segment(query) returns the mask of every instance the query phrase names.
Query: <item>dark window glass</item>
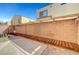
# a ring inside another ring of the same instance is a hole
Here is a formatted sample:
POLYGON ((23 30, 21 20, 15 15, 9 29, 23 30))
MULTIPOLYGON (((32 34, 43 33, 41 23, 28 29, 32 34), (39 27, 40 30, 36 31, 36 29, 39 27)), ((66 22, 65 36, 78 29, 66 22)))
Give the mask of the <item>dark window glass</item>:
POLYGON ((67 4, 65 3, 61 3, 61 5, 67 4))
POLYGON ((39 13, 41 14, 39 15, 40 17, 47 16, 48 12, 49 11, 45 10, 39 13))

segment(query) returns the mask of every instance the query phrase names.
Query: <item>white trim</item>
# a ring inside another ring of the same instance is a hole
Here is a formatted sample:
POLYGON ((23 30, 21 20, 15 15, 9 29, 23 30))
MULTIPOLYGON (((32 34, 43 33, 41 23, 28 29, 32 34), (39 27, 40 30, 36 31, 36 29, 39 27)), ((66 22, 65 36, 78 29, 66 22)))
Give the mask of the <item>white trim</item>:
POLYGON ((32 53, 33 54, 39 50, 42 46, 38 46, 32 53))

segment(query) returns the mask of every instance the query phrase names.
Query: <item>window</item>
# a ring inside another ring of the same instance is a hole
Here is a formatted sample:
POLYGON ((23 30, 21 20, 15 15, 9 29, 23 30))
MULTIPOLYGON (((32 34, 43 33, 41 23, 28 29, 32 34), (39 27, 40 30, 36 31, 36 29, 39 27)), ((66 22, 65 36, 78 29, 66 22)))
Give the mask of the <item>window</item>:
POLYGON ((61 5, 67 4, 65 3, 61 3, 61 5))
POLYGON ((20 20, 21 21, 22 20, 18 19, 14 21, 17 23, 15 24, 21 24, 20 20))
POLYGON ((39 16, 41 17, 46 16, 48 15, 48 11, 47 10, 43 10, 45 11, 40 12, 39 16))

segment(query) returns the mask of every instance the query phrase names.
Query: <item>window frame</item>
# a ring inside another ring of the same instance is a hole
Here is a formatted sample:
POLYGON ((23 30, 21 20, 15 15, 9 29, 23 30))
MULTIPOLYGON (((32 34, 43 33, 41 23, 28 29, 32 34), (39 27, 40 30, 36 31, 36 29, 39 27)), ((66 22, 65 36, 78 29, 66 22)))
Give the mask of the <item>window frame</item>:
POLYGON ((48 10, 44 10, 44 11, 39 12, 39 17, 43 17, 48 15, 48 10))
POLYGON ((64 5, 68 3, 62 3, 59 5, 64 5))

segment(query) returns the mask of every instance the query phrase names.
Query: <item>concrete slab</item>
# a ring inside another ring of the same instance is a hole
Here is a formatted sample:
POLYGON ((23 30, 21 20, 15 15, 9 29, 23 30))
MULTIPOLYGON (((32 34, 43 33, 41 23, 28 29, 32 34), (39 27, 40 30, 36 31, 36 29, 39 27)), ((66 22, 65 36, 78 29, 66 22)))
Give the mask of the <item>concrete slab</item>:
POLYGON ((38 55, 39 55, 46 49, 47 45, 39 42, 28 39, 22 37, 16 36, 11 36, 10 40, 23 49, 30 54, 35 55, 33 54, 38 55))
POLYGON ((79 55, 79 52, 75 52, 75 51, 63 48, 51 45, 47 45, 49 46, 42 52, 42 55, 79 55))
POLYGON ((25 54, 18 49, 8 40, 8 41, 3 42, 1 43, 0 41, 1 46, 0 44, 0 55, 23 55, 25 54))
POLYGON ((6 38, 5 40, 1 38, 0 43, 0 55, 41 55, 39 54, 44 55, 79 55, 79 52, 75 52, 75 51, 63 48, 51 45, 46 44, 39 42, 28 39, 22 37, 16 36, 10 36, 10 39, 6 38))

